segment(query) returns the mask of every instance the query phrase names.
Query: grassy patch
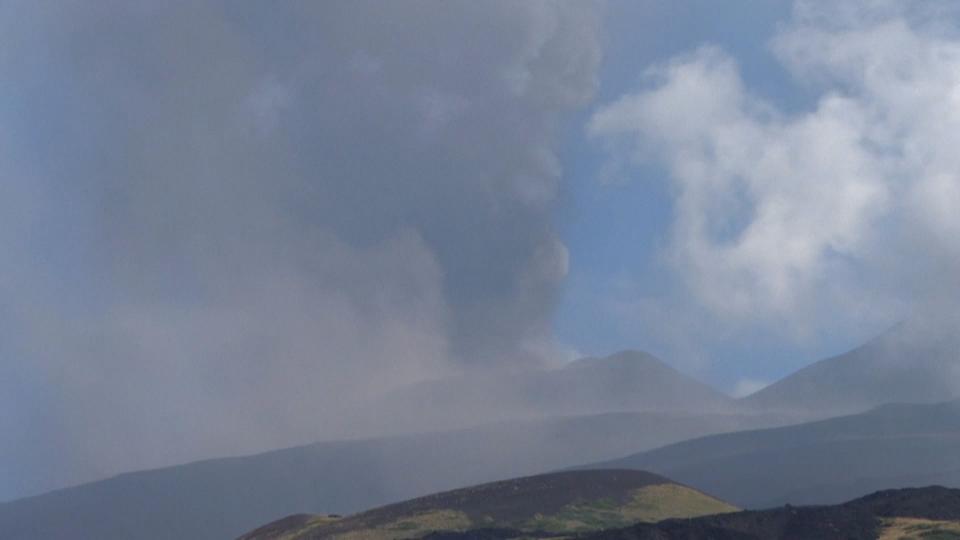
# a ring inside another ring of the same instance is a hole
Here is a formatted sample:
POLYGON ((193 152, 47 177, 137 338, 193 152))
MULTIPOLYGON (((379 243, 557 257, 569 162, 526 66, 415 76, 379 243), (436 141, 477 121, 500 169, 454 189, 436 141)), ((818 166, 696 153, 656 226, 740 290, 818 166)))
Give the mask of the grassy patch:
POLYGON ((674 484, 665 484, 643 488, 635 492, 633 498, 624 508, 625 515, 632 521, 655 522, 672 518, 685 518, 734 512, 740 510, 731 505, 687 487, 674 484))
POLYGON ((462 512, 450 510, 439 510, 420 514, 372 528, 355 530, 332 535, 333 537, 342 540, 398 540, 419 538, 431 532, 443 530, 465 530, 471 527, 472 523, 468 516, 462 512))
POLYGON ((618 504, 611 499, 603 499, 588 503, 581 503, 569 505, 556 514, 545 516, 540 514, 519 526, 526 530, 541 530, 560 533, 574 533, 626 526, 638 522, 653 522, 676 517, 693 517, 737 511, 737 508, 691 489, 679 485, 667 484, 650 486, 636 490, 630 500, 623 504, 618 504))
POLYGON ((340 520, 340 518, 318 515, 311 519, 299 529, 293 532, 278 537, 277 540, 296 540, 317 529, 323 527, 340 520))
POLYGON ((960 522, 954 521, 938 521, 910 518, 883 519, 880 540, 960 540, 960 522))

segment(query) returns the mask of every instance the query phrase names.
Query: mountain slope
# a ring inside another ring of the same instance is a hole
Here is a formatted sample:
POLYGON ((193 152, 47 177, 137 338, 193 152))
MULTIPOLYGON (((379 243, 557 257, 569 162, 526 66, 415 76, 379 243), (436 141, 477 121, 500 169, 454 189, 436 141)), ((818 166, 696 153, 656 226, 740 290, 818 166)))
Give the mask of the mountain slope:
POLYGON ((243 536, 240 540, 315 540, 331 538, 395 539, 418 538, 437 530, 467 530, 478 527, 500 527, 526 531, 541 531, 556 534, 570 534, 626 525, 640 521, 657 521, 673 517, 689 517, 735 511, 734 507, 687 487, 676 484, 662 477, 639 471, 598 470, 594 471, 571 471, 513 479, 440 493, 375 509, 337 520, 320 516, 316 519, 288 518, 269 524, 243 536))
POLYGON ((625 351, 602 358, 585 358, 556 369, 492 372, 425 382, 398 391, 388 396, 373 409, 380 420, 391 411, 403 411, 401 416, 390 421, 393 426, 414 422, 418 425, 429 425, 432 429, 462 426, 464 421, 483 422, 504 418, 597 414, 609 412, 644 411, 702 413, 734 412, 740 409, 736 401, 707 385, 677 371, 651 355, 636 351, 625 351))
POLYGON ((670 367, 652 355, 636 351, 626 351, 602 358, 585 358, 572 363, 561 369, 549 372, 539 381, 527 382, 520 395, 533 396, 540 387, 539 398, 547 411, 560 411, 574 403, 579 407, 591 408, 587 412, 625 411, 642 410, 699 412, 729 410, 733 404, 733 400, 711 387, 670 367))
POLYGON ((839 505, 820 507, 786 507, 760 511, 751 511, 705 517, 691 520, 672 520, 652 525, 640 524, 625 529, 608 531, 585 537, 594 540, 656 540, 712 538, 717 540, 842 539, 846 540, 907 539, 948 540, 960 537, 960 491, 935 486, 926 488, 883 491, 839 505))
POLYGON ((743 404, 759 410, 788 410, 835 414, 861 412, 875 406, 890 402, 929 403, 940 402, 960 397, 960 329, 949 325, 913 321, 901 324, 864 345, 846 353, 814 363, 742 400, 743 404))
MULTIPOLYGON (((933 486, 923 488, 880 491, 868 496, 833 506, 781 507, 757 511, 746 511, 705 516, 691 519, 670 519, 654 523, 639 523, 619 529, 610 529, 576 537, 582 540, 876 540, 953 540, 960 538, 960 491, 933 486)), ((499 540, 531 537, 522 531, 507 529, 475 529, 470 531, 434 533, 424 538, 428 540, 499 540)), ((557 538, 553 535, 539 535, 543 538, 557 538)))
POLYGON ((207 539, 231 538, 282 515, 299 512, 348 513, 456 487, 543 472, 627 454, 639 448, 650 448, 700 435, 780 422, 778 418, 723 415, 710 416, 657 413, 622 413, 499 424, 464 430, 374 439, 320 443, 244 457, 210 460, 181 466, 138 472, 0 505, 0 538, 7 540, 32 539, 207 539))
POLYGON ((697 487, 742 507, 753 508, 782 503, 807 504, 835 503, 881 488, 904 487, 936 483, 960 487, 960 400, 940 404, 888 405, 860 414, 791 426, 708 436, 597 464, 596 468, 632 468, 651 471, 697 487))

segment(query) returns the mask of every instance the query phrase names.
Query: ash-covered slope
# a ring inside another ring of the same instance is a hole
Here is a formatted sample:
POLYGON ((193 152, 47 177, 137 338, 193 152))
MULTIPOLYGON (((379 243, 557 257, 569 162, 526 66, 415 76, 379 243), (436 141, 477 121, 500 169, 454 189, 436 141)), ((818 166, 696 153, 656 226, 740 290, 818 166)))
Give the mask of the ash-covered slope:
POLYGON ((861 412, 886 403, 932 403, 946 401, 960 397, 960 326, 946 321, 931 322, 925 319, 901 324, 882 335, 849 352, 814 363, 743 399, 742 403, 757 410, 769 411, 778 410, 805 411, 829 415, 861 412))
POLYGON ((697 487, 742 507, 755 508, 784 503, 803 504, 827 504, 840 502, 878 489, 939 484, 960 487, 960 400, 938 404, 886 405, 864 413, 791 426, 708 436, 597 464, 596 468, 632 468, 651 471, 697 487))
POLYGON ((337 520, 322 515, 308 521, 296 515, 270 524, 242 536, 240 540, 316 540, 332 538, 396 539, 419 538, 434 531, 447 530, 468 530, 480 527, 509 528, 522 531, 538 531, 554 534, 571 534, 622 526, 640 521, 657 521, 673 517, 689 517, 735 511, 736 508, 688 487, 679 485, 659 476, 640 471, 620 470, 594 470, 561 472, 514 479, 453 490, 379 508, 337 520))

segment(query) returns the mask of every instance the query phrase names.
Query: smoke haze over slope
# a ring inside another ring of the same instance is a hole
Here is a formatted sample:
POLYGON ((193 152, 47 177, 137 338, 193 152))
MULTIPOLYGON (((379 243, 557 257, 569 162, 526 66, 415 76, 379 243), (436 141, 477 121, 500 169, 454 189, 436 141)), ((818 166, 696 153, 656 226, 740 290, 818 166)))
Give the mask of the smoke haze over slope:
MULTIPOLYGON (((960 23, 960 8, 941 0, 783 1, 794 8, 753 10, 764 0, 728 6, 706 0, 681 3, 629 2, 634 19, 615 21, 621 43, 658 50, 631 51, 629 75, 606 72, 611 6, 590 2, 303 0, 267 4, 248 1, 43 3, 13 0, 0 3, 0 432, 14 434, 0 441, 0 500, 130 470, 337 438, 434 427, 407 404, 380 414, 389 397, 412 395, 451 426, 495 398, 498 404, 471 420, 542 414, 617 410, 643 402, 636 389, 664 384, 651 370, 559 372, 545 385, 536 370, 578 349, 600 358, 623 348, 650 350, 670 365, 746 395, 809 361, 843 352, 905 319, 922 331, 876 357, 893 366, 869 389, 853 368, 848 379, 863 386, 854 409, 894 395, 917 395, 931 377, 942 383, 930 400, 960 395, 956 342, 937 338, 957 332, 956 300, 960 286, 960 23), (912 355, 940 342, 917 383, 896 394, 884 390, 914 366, 912 355), (596 180, 619 174, 632 186, 650 178, 658 188, 628 195, 596 180), (578 211, 603 213, 595 228, 568 235, 578 211), (798 342, 824 350, 790 360, 776 354, 798 342), (584 294, 569 294, 578 269, 583 280, 603 283, 584 294), (557 322, 567 310, 577 312, 567 328, 557 322), (501 373, 519 377, 499 387, 501 373)), ((822 387, 802 384, 790 404, 814 401, 822 387)), ((696 402, 724 404, 722 395, 696 402)))
POLYGON ((566 253, 549 220, 561 173, 553 149, 561 114, 583 104, 593 91, 599 54, 597 5, 526 2, 347 2, 191 2, 5 3, 0 8, 0 72, 5 83, 0 107, 2 243, 0 254, 4 362, 0 384, 0 430, 20 435, 0 443, 0 462, 21 469, 0 487, 0 499, 116 471, 313 440, 347 430, 350 412, 371 395, 403 383, 477 365, 539 363, 550 346, 550 319, 559 283, 566 271, 566 253))

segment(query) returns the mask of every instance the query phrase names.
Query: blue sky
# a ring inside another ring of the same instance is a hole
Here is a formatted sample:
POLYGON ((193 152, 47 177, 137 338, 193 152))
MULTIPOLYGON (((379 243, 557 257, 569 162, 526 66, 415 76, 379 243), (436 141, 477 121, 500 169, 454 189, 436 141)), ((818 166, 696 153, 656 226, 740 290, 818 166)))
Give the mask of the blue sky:
MULTIPOLYGON (((922 295, 892 260, 880 263, 858 252, 825 254, 828 264, 843 268, 831 279, 862 289, 852 308, 821 302, 806 319, 779 312, 766 319, 730 322, 690 296, 691 290, 667 261, 676 200, 669 165, 653 155, 622 169, 609 179, 609 149, 585 134, 591 115, 626 95, 652 93, 648 70, 674 62, 696 64, 689 56, 707 46, 733 65, 750 100, 774 112, 781 122, 801 124, 818 116, 830 96, 842 96, 860 105, 872 99, 867 88, 845 87, 846 70, 857 66, 834 67, 831 74, 811 75, 786 50, 797 43, 783 45, 791 39, 821 37, 814 32, 834 25, 853 36, 868 26, 871 17, 888 17, 892 28, 904 21, 921 29, 930 24, 930 12, 939 14, 938 33, 955 36, 955 13, 940 2, 857 2, 834 10, 815 2, 795 3, 783 1, 716 2, 702 1, 675 3, 614 1, 608 4, 605 31, 605 48, 597 97, 586 113, 573 122, 563 152, 567 182, 564 203, 557 214, 558 229, 570 251, 570 272, 554 322, 560 339, 578 352, 599 356, 621 348, 645 349, 710 382, 731 391, 773 381, 813 361, 850 350, 908 316, 922 295), (671 322, 668 333, 654 321, 658 316, 671 322)), ((873 231, 895 244, 897 213, 878 222, 873 231)), ((848 173, 829 162, 820 173, 841 177, 848 173)), ((876 115, 892 115, 886 104, 881 104, 876 115)), ((890 182, 911 182, 908 177, 890 182)), ((801 174, 796 181, 808 182, 801 174)))
MULTIPOLYGON (((794 343, 747 332, 704 344, 700 352, 711 360, 704 362, 671 358, 678 352, 642 324, 626 321, 606 305, 611 295, 619 294, 614 284, 626 278, 635 280, 642 294, 664 294, 677 285, 658 256, 671 226, 671 203, 664 169, 654 164, 638 168, 616 182, 604 182, 601 171, 605 157, 601 149, 586 138, 584 123, 589 117, 590 110, 575 121, 563 153, 569 192, 557 218, 564 241, 570 250, 571 269, 555 324, 561 339, 576 350, 589 355, 603 355, 625 347, 648 350, 729 391, 742 377, 771 382, 808 362, 859 344, 864 335, 844 336, 814 342, 794 343)), ((810 104, 813 96, 798 87, 773 56, 768 44, 778 27, 790 17, 791 2, 761 0, 723 4, 706 0, 680 3, 644 2, 611 2, 607 7, 606 30, 607 43, 596 103, 606 103, 641 86, 645 70, 705 44, 719 45, 739 59, 746 81, 783 107, 798 109, 810 104)))

